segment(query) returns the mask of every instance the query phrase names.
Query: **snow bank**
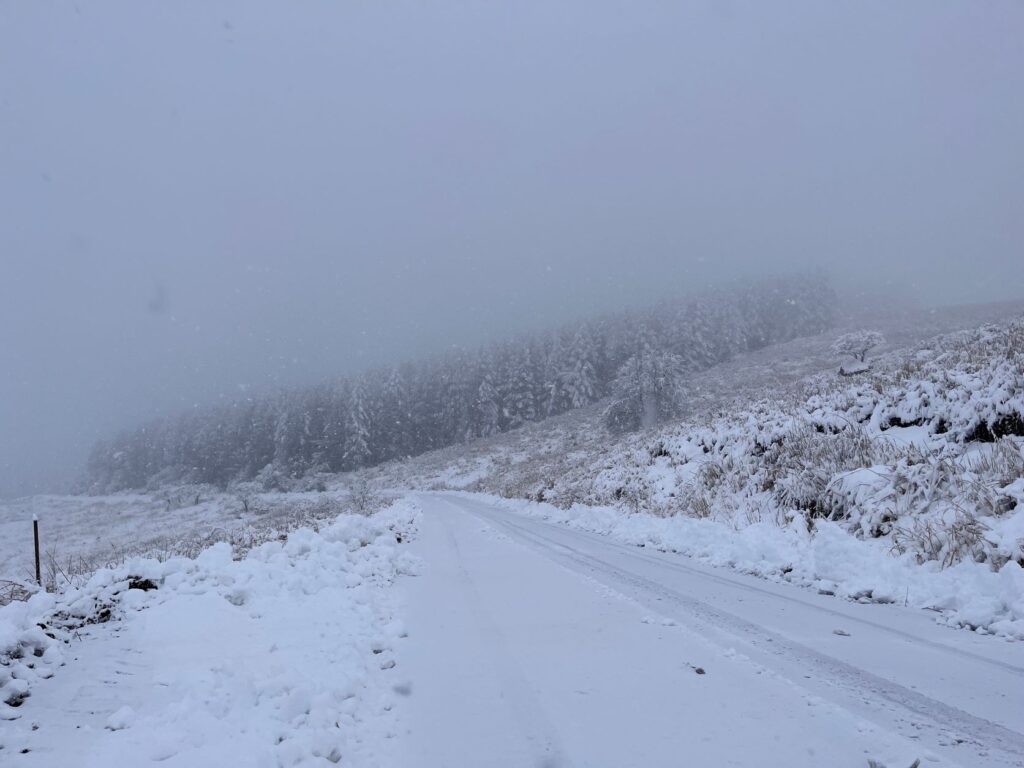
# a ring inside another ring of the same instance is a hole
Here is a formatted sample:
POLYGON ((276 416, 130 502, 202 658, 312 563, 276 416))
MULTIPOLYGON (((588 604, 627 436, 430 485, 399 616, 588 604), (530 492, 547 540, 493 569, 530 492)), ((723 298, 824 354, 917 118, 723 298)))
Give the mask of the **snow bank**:
POLYGON ((0 503, 0 580, 20 582, 34 573, 32 519, 39 518, 44 581, 51 592, 66 588, 68 582, 78 585, 99 568, 119 566, 131 558, 193 557, 219 541, 228 541, 238 552, 304 527, 316 528, 350 510, 365 513, 384 507, 385 499, 356 497, 350 487, 335 483, 329 491, 258 492, 249 485, 234 486, 229 492, 207 486, 169 486, 145 493, 122 493, 105 496, 36 496, 0 503))
MULTIPOLYGON (((294 532, 284 540, 262 544, 235 561, 230 544, 218 543, 193 559, 135 560, 119 568, 98 571, 82 586, 58 595, 42 594, 0 609, 0 719, 40 718, 41 708, 53 705, 34 696, 41 683, 63 667, 46 689, 78 674, 93 675, 92 663, 132 664, 131 678, 124 671, 92 722, 76 722, 71 735, 46 749, 87 749, 92 764, 101 764, 102 755, 116 755, 120 765, 168 759, 170 765, 211 764, 212 760, 241 765, 296 765, 326 761, 372 765, 376 730, 365 726, 390 710, 392 691, 383 677, 393 666, 391 647, 404 632, 391 611, 386 588, 399 573, 415 572, 416 562, 401 545, 414 534, 419 509, 405 499, 370 517, 344 515, 318 533, 306 528, 294 532), (73 653, 83 656, 116 638, 117 649, 96 650, 96 658, 79 668, 68 660, 73 653)), ((32 740, 32 730, 12 727, 0 742, 0 755, 32 740)), ((50 764, 64 764, 55 752, 50 764)))
POLYGON ((63 664, 64 660, 61 643, 56 640, 54 635, 45 633, 42 628, 53 613, 57 602, 54 596, 40 592, 25 602, 14 602, 0 609, 0 719, 12 719, 17 716, 14 710, 30 695, 31 688, 38 680, 52 678, 55 669, 63 664))
POLYGON ((934 610, 942 623, 1012 639, 1024 640, 1024 569, 1011 559, 996 572, 982 563, 962 562, 942 570, 936 562, 920 564, 910 555, 894 556, 876 542, 853 537, 835 522, 818 521, 812 533, 796 522, 784 527, 761 521, 736 530, 717 520, 626 513, 616 508, 578 505, 563 510, 550 504, 488 496, 489 501, 508 510, 611 537, 624 543, 678 552, 713 566, 725 566, 758 576, 814 588, 818 591, 853 600, 902 604, 934 610))

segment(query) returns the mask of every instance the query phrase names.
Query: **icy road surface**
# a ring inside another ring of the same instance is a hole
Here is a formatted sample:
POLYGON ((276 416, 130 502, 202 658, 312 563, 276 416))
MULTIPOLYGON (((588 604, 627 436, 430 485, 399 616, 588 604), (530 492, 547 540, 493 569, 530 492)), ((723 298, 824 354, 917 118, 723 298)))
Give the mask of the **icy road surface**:
POLYGON ((867 766, 869 757, 891 768, 905 768, 918 758, 923 766, 1024 766, 1024 646, 939 626, 922 612, 895 606, 844 602, 803 589, 696 565, 681 556, 621 545, 604 538, 501 511, 483 501, 456 495, 422 494, 421 534, 413 547, 424 561, 423 574, 403 583, 409 639, 401 648, 396 765, 427 768, 691 766, 867 766))

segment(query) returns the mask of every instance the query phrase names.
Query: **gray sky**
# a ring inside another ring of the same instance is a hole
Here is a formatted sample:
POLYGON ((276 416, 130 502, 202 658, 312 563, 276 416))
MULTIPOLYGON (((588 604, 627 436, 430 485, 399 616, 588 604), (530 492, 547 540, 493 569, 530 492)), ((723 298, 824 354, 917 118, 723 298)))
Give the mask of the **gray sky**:
POLYGON ((724 277, 820 264, 849 286, 902 286, 927 303, 1024 297, 1024 3, 1013 1, 824 2, 564 0, 554 3, 208 0, 0 0, 0 497, 42 488, 70 475, 96 435, 201 402, 324 377, 685 291, 724 277))

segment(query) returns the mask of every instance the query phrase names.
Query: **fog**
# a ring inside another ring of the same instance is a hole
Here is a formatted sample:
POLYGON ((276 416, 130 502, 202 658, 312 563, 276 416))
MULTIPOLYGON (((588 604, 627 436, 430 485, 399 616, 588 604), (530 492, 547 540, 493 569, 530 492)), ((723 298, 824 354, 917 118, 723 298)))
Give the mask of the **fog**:
POLYGON ((932 304, 1024 297, 1024 6, 1017 2, 684 2, 436 3, 103 0, 89 3, 11 2, 0 10, 0 497, 58 488, 73 477, 95 438, 155 416, 283 385, 302 383, 680 293, 737 276, 817 267, 828 271, 840 286, 932 304))

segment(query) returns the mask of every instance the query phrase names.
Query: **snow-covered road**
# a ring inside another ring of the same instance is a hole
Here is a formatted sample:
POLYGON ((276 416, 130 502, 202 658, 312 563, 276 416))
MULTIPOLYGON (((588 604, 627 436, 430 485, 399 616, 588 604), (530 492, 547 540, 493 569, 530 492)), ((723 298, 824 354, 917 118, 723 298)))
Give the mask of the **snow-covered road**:
POLYGON ((472 766, 615 766, 867 766, 869 757, 891 767, 908 766, 917 758, 925 765, 1024 766, 1024 646, 938 626, 922 612, 891 605, 857 604, 696 564, 677 555, 633 547, 497 509, 485 500, 457 494, 422 494, 421 532, 413 547, 424 561, 423 574, 403 584, 409 637, 397 659, 402 676, 396 765, 430 768, 472 766))

